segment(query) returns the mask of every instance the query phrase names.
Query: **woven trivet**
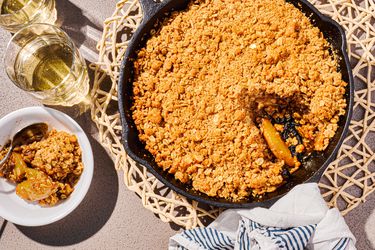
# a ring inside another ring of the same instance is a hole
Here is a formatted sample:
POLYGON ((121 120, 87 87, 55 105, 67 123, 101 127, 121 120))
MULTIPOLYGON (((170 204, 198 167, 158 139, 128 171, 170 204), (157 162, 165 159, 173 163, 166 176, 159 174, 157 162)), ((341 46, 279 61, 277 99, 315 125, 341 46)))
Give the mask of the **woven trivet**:
MULTIPOLYGON (((326 1, 316 1, 311 2, 323 13, 330 16, 341 24, 346 31, 348 43, 348 50, 355 78, 355 99, 354 114, 348 135, 336 158, 328 168, 321 181, 320 186, 329 206, 336 206, 345 214, 360 204, 375 188, 375 166, 374 162, 375 136, 375 55, 375 0, 352 1, 348 0, 326 1)), ((99 130, 99 140, 105 146, 113 156, 116 168, 123 171, 125 185, 141 197, 143 206, 159 216, 163 222, 173 222, 185 228, 191 228, 204 225, 207 220, 214 219, 221 210, 214 208, 201 208, 197 202, 188 200, 163 186, 156 178, 148 173, 145 167, 138 165, 128 157, 121 143, 121 127, 117 104, 117 84, 121 62, 132 34, 142 21, 142 11, 138 0, 120 0, 117 4, 113 15, 104 21, 103 35, 97 46, 99 53, 99 61, 91 65, 95 73, 94 85, 92 92, 92 118, 99 130)))

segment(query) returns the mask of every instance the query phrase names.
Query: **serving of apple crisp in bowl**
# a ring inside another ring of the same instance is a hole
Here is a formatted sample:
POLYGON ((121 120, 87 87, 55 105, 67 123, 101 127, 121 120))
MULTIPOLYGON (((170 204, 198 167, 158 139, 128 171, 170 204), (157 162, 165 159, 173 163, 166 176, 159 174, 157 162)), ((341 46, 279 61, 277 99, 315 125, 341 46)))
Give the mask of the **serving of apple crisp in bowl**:
MULTIPOLYGON (((153 34, 141 44, 141 31, 132 40, 143 45, 130 45, 125 59, 119 91, 120 107, 124 128, 124 144, 130 156, 147 167, 166 184, 186 196, 213 205, 232 207, 258 204, 284 193, 297 184, 320 177, 342 141, 351 112, 352 77, 345 52, 345 42, 342 38, 343 32, 336 23, 322 16, 310 5, 304 1, 264 0, 201 0, 187 2, 181 11, 172 12, 168 18, 150 19, 149 23, 159 19, 159 26, 152 32, 146 23, 143 28, 153 34)), ((168 9, 168 2, 158 10, 168 9)))
POLYGON ((93 175, 94 166, 92 150, 87 136, 77 122, 67 115, 54 109, 43 107, 29 107, 14 111, 0 119, 0 143, 1 147, 0 154, 0 216, 13 223, 25 226, 40 226, 52 223, 63 218, 73 211, 83 200, 89 189, 93 175))
MULTIPOLYGON (((74 190, 74 187, 77 183, 83 171, 83 166, 81 153, 81 149, 78 143, 77 137, 64 131, 58 131, 52 128, 41 141, 36 141, 30 144, 22 145, 14 149, 8 161, 5 163, 0 172, 0 177, 5 178, 16 185, 16 194, 25 200, 31 202, 37 202, 43 206, 53 206, 69 197, 74 190)), ((0 152, 0 159, 4 157, 8 151, 8 147, 4 147, 0 152)))

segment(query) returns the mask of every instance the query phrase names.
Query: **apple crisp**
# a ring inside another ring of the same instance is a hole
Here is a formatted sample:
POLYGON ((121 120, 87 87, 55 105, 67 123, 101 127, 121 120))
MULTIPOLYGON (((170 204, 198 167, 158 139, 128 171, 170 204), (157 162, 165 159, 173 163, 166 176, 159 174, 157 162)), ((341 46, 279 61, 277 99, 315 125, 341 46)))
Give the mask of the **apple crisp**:
MULTIPOLYGON (((76 136, 63 131, 57 131, 53 128, 43 140, 26 145, 23 145, 15 148, 10 158, 5 164, 5 168, 0 173, 0 177, 4 177, 12 182, 17 183, 16 192, 21 198, 30 201, 37 201, 40 205, 47 206, 52 206, 56 204, 60 201, 68 198, 74 190, 74 187, 78 181, 83 171, 82 155, 80 147, 76 136)), ((7 153, 8 149, 7 147, 0 151, 0 160, 7 153)))
POLYGON ((236 200, 273 191, 286 181, 285 172, 292 173, 301 165, 299 156, 326 149, 337 129, 339 118, 345 113, 346 103, 344 97, 346 84, 337 70, 337 62, 330 52, 330 46, 318 28, 314 27, 306 16, 292 5, 282 0, 197 0, 191 2, 186 10, 172 13, 138 53, 134 65, 135 71, 133 87, 134 101, 132 113, 140 138, 154 157, 158 165, 181 181, 208 195, 236 200))

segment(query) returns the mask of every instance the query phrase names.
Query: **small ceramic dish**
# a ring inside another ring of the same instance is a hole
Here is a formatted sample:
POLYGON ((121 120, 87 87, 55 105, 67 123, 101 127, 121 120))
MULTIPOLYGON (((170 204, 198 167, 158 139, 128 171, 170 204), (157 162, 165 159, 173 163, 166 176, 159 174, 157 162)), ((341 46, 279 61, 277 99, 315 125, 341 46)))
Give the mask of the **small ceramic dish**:
POLYGON ((43 122, 47 123, 50 129, 62 130, 77 136, 79 144, 82 150, 82 158, 84 169, 82 174, 73 192, 68 199, 64 200, 52 207, 43 207, 35 203, 27 202, 15 194, 15 185, 9 182, 4 178, 0 178, 0 216, 9 221, 16 224, 26 226, 40 226, 49 224, 59 220, 66 216, 70 213, 78 206, 85 196, 90 186, 93 175, 93 156, 91 147, 88 139, 85 133, 79 125, 71 118, 67 115, 59 111, 44 107, 30 107, 15 111, 0 119, 0 148, 19 130, 33 123, 43 122))

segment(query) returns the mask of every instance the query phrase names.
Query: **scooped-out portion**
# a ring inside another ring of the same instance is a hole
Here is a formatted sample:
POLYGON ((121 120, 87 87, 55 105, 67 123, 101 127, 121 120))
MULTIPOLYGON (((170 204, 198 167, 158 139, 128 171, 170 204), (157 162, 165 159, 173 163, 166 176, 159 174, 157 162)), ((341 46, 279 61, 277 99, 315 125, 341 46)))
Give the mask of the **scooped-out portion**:
POLYGON ((337 70, 338 63, 330 51, 330 46, 318 28, 314 27, 306 16, 292 5, 282 0, 197 0, 191 2, 186 10, 173 13, 147 42, 146 46, 140 50, 134 64, 135 72, 133 85, 134 103, 132 109, 133 118, 139 132, 139 137, 160 167, 172 174, 180 181, 191 185, 197 190, 208 195, 236 201, 252 196, 257 196, 273 191, 288 180, 289 176, 303 165, 302 159, 315 151, 324 151, 336 131, 340 116, 345 114, 346 102, 344 97, 346 84, 337 70))

